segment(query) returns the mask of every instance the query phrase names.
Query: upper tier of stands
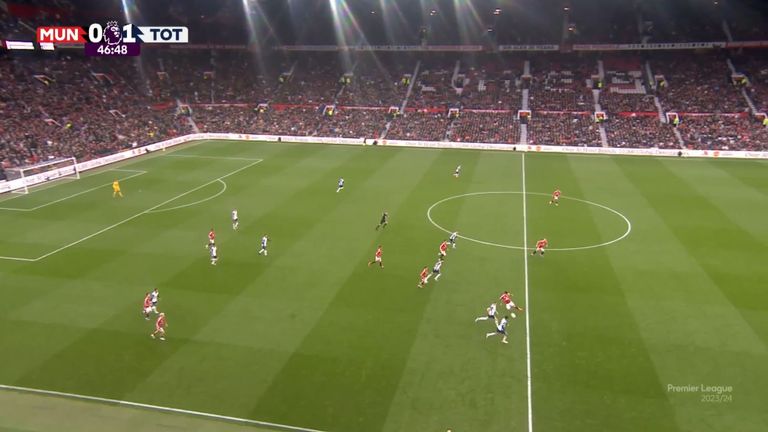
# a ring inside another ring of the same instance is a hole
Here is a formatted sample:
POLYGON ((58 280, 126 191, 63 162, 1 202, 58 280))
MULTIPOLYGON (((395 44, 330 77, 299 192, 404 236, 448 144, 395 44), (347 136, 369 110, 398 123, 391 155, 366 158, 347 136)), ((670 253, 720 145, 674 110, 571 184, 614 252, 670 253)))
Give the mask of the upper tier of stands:
POLYGON ((156 50, 137 61, 130 59, 94 59, 58 52, 48 55, 0 56, 0 160, 5 167, 29 164, 46 158, 68 156, 86 159, 197 130, 288 135, 431 140, 562 145, 729 149, 768 149, 766 130, 750 113, 750 102, 759 112, 768 110, 768 65, 758 51, 734 54, 731 64, 748 78, 748 84, 734 84, 726 55, 682 52, 674 54, 602 56, 556 54, 407 54, 376 57, 371 54, 342 57, 335 53, 275 57, 261 63, 246 52, 183 52, 156 50), (677 129, 666 121, 666 113, 677 112, 682 122, 677 129), (518 119, 518 110, 532 111, 526 125, 518 119), (595 123, 595 111, 605 111, 606 122, 595 123), (395 116, 392 109, 405 111, 395 116))

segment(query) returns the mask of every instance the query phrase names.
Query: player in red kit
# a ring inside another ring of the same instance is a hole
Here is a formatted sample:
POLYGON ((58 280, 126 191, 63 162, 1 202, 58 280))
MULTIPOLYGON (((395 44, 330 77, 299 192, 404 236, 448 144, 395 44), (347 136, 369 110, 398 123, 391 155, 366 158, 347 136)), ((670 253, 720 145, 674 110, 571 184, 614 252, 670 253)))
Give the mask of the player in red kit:
POLYGON ((149 293, 147 293, 144 300, 143 305, 143 314, 146 320, 149 320, 149 313, 153 310, 152 299, 152 295, 149 293))
MULTIPOLYGON (((511 294, 507 291, 504 291, 500 297, 501 302, 502 302, 507 310, 510 310, 515 309, 518 311, 522 312, 523 308, 519 307, 513 302, 511 298, 511 294)), ((512 315, 513 319, 515 317, 514 312, 512 315)))
POLYGON ((209 248, 215 244, 215 233, 213 228, 211 228, 208 234, 208 243, 204 246, 207 248, 209 248))
POLYGON ((380 268, 383 268, 382 255, 382 247, 383 246, 379 245, 375 253, 375 255, 374 260, 369 262, 368 264, 369 268, 372 264, 377 263, 380 265, 380 268))
POLYGON ((545 252, 545 249, 548 245, 548 240, 545 238, 538 241, 537 241, 535 250, 533 251, 531 255, 535 255, 538 251, 542 257, 545 252))
POLYGON ((445 240, 440 244, 439 249, 439 257, 443 258, 444 257, 447 255, 448 244, 445 240))
POLYGON ((552 198, 549 202, 550 206, 551 204, 555 204, 557 207, 559 204, 559 199, 561 195, 561 191, 558 189, 557 189, 553 192, 552 197, 552 198))
POLYGON ((165 318, 165 313, 160 313, 156 321, 156 330, 150 335, 154 340, 157 334, 159 335, 159 339, 163 341, 165 340, 165 329, 167 326, 167 322, 165 318))
POLYGON ((420 281, 418 285, 419 288, 421 288, 427 283, 429 278, 429 273, 428 268, 429 267, 425 266, 420 273, 420 281))

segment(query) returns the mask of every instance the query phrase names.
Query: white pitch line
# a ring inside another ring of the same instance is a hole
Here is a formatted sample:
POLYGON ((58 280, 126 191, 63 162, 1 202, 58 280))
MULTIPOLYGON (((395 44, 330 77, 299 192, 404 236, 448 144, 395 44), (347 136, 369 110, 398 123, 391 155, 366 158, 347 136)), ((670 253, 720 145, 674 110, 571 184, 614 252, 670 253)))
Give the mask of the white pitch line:
MULTIPOLYGON (((626 216, 616 210, 601 204, 586 200, 572 197, 561 196, 561 200, 572 200, 599 207, 615 214, 624 220, 627 227, 626 231, 620 236, 614 239, 601 243, 592 245, 560 248, 547 248, 548 251, 575 251, 591 249, 610 245, 622 240, 628 236, 632 230, 632 224, 626 216)), ((536 195, 550 197, 550 194, 535 192, 509 191, 487 191, 483 192, 473 192, 451 196, 440 200, 431 205, 427 211, 427 217, 431 224, 443 231, 449 234, 453 232, 438 224, 431 216, 432 210, 439 205, 447 201, 467 196, 502 194, 515 194, 536 195)), ((532 250, 536 248, 530 248, 513 245, 501 244, 477 239, 463 235, 459 235, 458 237, 475 243, 502 248, 519 250, 524 249, 532 250)))
POLYGON ((114 228, 146 214, 171 202, 205 187, 211 184, 221 180, 253 166, 261 162, 263 160, 257 160, 245 166, 195 188, 178 195, 148 209, 134 215, 130 217, 89 235, 52 251, 37 258, 33 259, 22 259, 11 257, 0 257, 0 259, 12 259, 30 261, 39 261, 78 244, 114 228))
POLYGON ((222 180, 218 181, 224 186, 219 192, 213 195, 203 199, 196 201, 192 203, 176 206, 164 209, 148 211, 147 213, 160 213, 179 209, 193 206, 213 199, 223 194, 227 189, 227 183, 222 180))
POLYGON ((523 214, 523 226, 524 224, 523 238, 524 274, 525 284, 525 303, 526 311, 525 315, 526 329, 526 348, 527 370, 527 390, 528 412, 528 431, 533 432, 532 395, 531 351, 530 344, 530 313, 531 311, 529 297, 529 284, 527 238, 527 211, 526 188, 525 161, 525 153, 522 153, 521 163, 522 165, 522 180, 523 214))
POLYGON ((11 260, 18 261, 33 262, 37 259, 18 257, 14 257, 0 256, 0 259, 3 260, 11 260))
POLYGON ((325 432, 320 430, 263 421, 235 417, 197 411, 134 402, 69 393, 0 384, 0 389, 49 396, 54 396, 71 399, 138 408, 162 412, 180 414, 242 424, 267 427, 298 432, 325 432))
POLYGON ((250 161, 257 161, 262 159, 255 158, 235 157, 213 156, 200 155, 184 154, 168 154, 164 156, 173 157, 198 158, 212 159, 223 160, 229 160, 250 161))
MULTIPOLYGON (((101 185, 64 197, 29 209, 19 208, 0 207, 0 210, 15 211, 27 212, 39 210, 40 209, 75 197, 98 189, 106 187, 112 184, 111 182, 106 184, 101 185)), ((135 172, 135 174, 117 180, 122 181, 145 174, 146 174, 146 171, 130 170, 120 170, 114 169, 111 171, 120 171, 135 172)))

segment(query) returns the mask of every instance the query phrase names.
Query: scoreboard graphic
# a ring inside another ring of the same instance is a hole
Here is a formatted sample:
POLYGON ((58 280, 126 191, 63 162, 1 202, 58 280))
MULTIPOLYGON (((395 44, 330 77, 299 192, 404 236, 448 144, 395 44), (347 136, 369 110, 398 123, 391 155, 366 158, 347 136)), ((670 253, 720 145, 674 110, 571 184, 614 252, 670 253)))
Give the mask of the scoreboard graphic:
POLYGON ((46 51, 55 50, 57 46, 83 45, 85 56, 138 56, 141 52, 141 45, 146 43, 157 44, 186 44, 189 40, 189 31, 187 27, 179 26, 139 26, 132 24, 120 25, 115 19, 103 25, 99 23, 94 23, 88 26, 87 31, 82 27, 76 26, 48 26, 38 27, 36 31, 36 45, 32 42, 5 41, 5 47, 10 50, 33 50, 40 49, 46 51))

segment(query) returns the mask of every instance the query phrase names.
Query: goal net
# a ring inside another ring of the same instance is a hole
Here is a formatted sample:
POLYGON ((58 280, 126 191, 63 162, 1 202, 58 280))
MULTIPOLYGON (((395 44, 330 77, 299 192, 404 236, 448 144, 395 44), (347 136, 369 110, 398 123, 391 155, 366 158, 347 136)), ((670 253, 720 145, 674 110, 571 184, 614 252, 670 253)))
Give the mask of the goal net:
POLYGON ((55 180, 67 178, 79 179, 80 175, 77 165, 77 161, 74 157, 51 160, 27 166, 14 168, 6 168, 5 171, 6 178, 10 186, 9 191, 13 193, 28 194, 30 187, 55 180))

